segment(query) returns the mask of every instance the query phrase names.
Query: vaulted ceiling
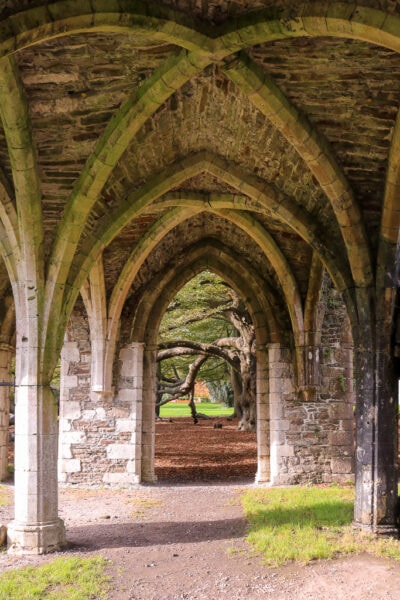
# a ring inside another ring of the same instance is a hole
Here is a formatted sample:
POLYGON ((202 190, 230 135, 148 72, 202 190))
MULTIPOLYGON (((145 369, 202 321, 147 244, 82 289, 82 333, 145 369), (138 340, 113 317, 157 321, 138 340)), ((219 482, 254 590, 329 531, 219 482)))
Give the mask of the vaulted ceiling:
POLYGON ((28 224, 34 222, 33 246, 39 255, 43 247, 43 274, 48 290, 59 289, 48 312, 68 314, 95 261, 102 260, 107 299, 123 286, 132 298, 174 260, 184 262, 185 248, 214 238, 226 249, 242 257, 241 268, 252 268, 268 289, 281 298, 283 312, 291 301, 305 307, 316 260, 322 263, 339 289, 372 286, 380 268, 383 276, 394 261, 398 227, 398 136, 395 124, 400 104, 400 3, 391 1, 331 2, 193 0, 52 2, 0 1, 0 150, 2 214, 0 294, 8 295, 6 268, 14 289, 18 282, 16 252, 28 224))

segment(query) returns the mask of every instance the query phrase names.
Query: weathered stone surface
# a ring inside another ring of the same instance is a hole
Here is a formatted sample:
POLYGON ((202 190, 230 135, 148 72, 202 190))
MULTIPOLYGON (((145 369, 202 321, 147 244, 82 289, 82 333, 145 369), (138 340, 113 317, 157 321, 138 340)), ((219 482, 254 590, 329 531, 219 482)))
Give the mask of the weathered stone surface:
MULTIPOLYGON (((170 0, 154 3, 55 2, 12 0, 0 2, 0 341, 16 349, 17 412, 16 437, 21 465, 41 475, 17 478, 16 489, 22 521, 14 529, 16 547, 43 552, 63 544, 63 532, 55 520, 56 411, 27 398, 48 387, 64 341, 60 395, 61 477, 68 483, 130 482, 153 477, 152 365, 158 320, 175 287, 200 268, 213 268, 239 289, 257 318, 258 341, 270 358, 262 366, 268 377, 259 395, 269 399, 269 416, 263 415, 263 435, 271 445, 271 477, 275 482, 326 481, 349 476, 356 455, 356 522, 373 531, 394 526, 397 473, 394 458, 398 365, 391 352, 396 329, 399 213, 397 209, 399 171, 400 39, 399 3, 388 0, 353 2, 170 0), (357 452, 353 447, 353 405, 357 420, 357 452), (28 503, 27 490, 36 489, 34 503, 28 503), (131 346, 142 343, 139 360, 131 346), (35 443, 42 430, 46 432, 43 445, 35 443)), ((8 395, 0 398, 0 463, 4 474, 8 395)))

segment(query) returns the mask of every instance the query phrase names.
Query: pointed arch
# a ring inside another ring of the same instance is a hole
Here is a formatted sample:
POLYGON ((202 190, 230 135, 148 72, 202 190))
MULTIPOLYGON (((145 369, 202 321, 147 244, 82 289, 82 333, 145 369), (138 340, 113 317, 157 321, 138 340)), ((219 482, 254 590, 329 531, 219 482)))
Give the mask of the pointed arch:
POLYGON ((281 334, 275 316, 267 299, 268 294, 263 283, 247 265, 243 265, 239 270, 240 258, 237 254, 233 259, 231 252, 218 241, 209 238, 188 248, 183 266, 177 271, 175 267, 169 267, 148 285, 140 301, 134 317, 131 336, 133 341, 145 342, 151 345, 155 343, 160 321, 168 304, 176 292, 192 278, 203 270, 208 269, 213 271, 223 278, 237 291, 249 310, 258 335, 257 343, 263 345, 271 341, 281 341, 281 334), (151 322, 151 331, 148 329, 151 322))
POLYGON ((139 270, 148 256, 165 235, 180 223, 203 211, 186 208, 187 209, 181 209, 177 207, 163 215, 150 229, 148 233, 134 249, 126 262, 112 293, 109 304, 108 314, 106 356, 105 363, 108 365, 105 377, 105 386, 111 386, 111 367, 115 351, 116 339, 118 324, 123 306, 130 288, 139 270))
POLYGON ((91 353, 91 389, 94 391, 103 391, 109 388, 105 388, 104 375, 105 370, 104 366, 107 336, 106 334, 107 326, 107 306, 103 262, 101 254, 90 271, 89 279, 81 290, 81 294, 88 317, 90 331, 91 353))
POLYGON ((239 294, 244 300, 255 326, 257 351, 257 367, 256 400, 258 416, 257 425, 257 480, 268 481, 270 473, 269 462, 269 451, 266 441, 269 437, 268 387, 266 345, 269 340, 281 338, 277 327, 274 313, 265 301, 266 296, 262 283, 259 289, 258 279, 247 265, 240 267, 240 256, 231 256, 231 251, 226 251, 217 240, 207 240, 190 248, 185 255, 185 262, 179 270, 170 267, 148 285, 135 314, 132 332, 133 343, 142 342, 146 348, 143 375, 143 420, 142 443, 143 448, 141 472, 145 479, 154 480, 154 410, 155 348, 159 326, 162 316, 175 293, 193 277, 203 270, 210 269, 226 280, 239 294), (274 330, 277 335, 271 335, 274 330))
POLYGON ((240 167, 206 151, 202 151, 173 164, 128 196, 119 208, 102 221, 98 231, 87 239, 82 247, 80 255, 71 269, 71 277, 68 282, 69 289, 80 287, 90 268, 90 264, 99 251, 108 245, 130 220, 144 212, 150 204, 188 179, 203 172, 210 174, 247 195, 262 206, 268 214, 276 216, 289 226, 312 247, 318 251, 338 289, 344 289, 350 287, 348 264, 336 264, 339 260, 339 249, 335 246, 327 247, 318 231, 318 226, 308 213, 302 211, 296 203, 270 185, 243 171, 240 167))
POLYGON ((267 73, 264 72, 244 54, 239 59, 233 62, 224 69, 225 74, 247 95, 250 100, 270 121, 295 149, 316 179, 330 202, 343 237, 354 281, 359 286, 373 285, 373 276, 370 249, 359 208, 346 178, 322 134, 318 133, 304 115, 292 105, 267 73))
MULTIPOLYGON (((245 231, 249 237, 253 239, 263 252, 275 271, 281 287, 288 309, 292 324, 297 358, 296 362, 299 382, 299 386, 304 386, 303 365, 304 330, 301 298, 296 281, 286 260, 279 248, 270 235, 263 229, 259 223, 249 216, 238 211, 207 211, 213 212, 232 222, 245 231)), ((106 363, 111 366, 115 348, 117 326, 126 297, 134 279, 145 259, 166 234, 181 222, 195 215, 194 210, 177 208, 170 211, 156 222, 147 234, 133 251, 127 261, 111 296, 109 308, 109 317, 107 331, 107 356, 106 363)), ((111 375, 110 370, 108 369, 106 378, 107 386, 111 375)))
POLYGON ((46 296, 49 300, 46 305, 45 323, 49 328, 53 327, 60 309, 65 282, 70 271, 70 267, 90 212, 110 174, 132 139, 144 122, 180 87, 204 67, 206 63, 197 57, 184 52, 167 61, 146 81, 133 99, 128 100, 114 117, 97 144, 73 190, 60 223, 51 256, 46 288, 46 296))

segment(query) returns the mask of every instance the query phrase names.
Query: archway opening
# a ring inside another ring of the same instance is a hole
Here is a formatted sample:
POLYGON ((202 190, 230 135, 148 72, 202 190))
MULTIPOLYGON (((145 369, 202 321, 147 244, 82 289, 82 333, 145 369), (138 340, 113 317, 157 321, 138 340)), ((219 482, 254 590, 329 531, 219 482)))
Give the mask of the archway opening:
POLYGON ((256 369, 255 330, 247 308, 237 292, 220 275, 205 269, 183 285, 170 302, 160 323, 158 338, 157 360, 155 472, 159 481, 193 482, 254 480, 257 468, 256 411, 256 369))

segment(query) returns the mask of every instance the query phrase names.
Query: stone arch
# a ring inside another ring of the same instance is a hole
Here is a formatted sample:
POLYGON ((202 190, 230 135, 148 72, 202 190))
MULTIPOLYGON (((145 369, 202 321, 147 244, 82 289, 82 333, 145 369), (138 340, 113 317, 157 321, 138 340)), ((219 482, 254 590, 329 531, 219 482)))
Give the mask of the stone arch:
POLYGON ((322 4, 319 2, 299 3, 294 8, 290 7, 274 11, 267 9, 257 11, 239 18, 225 26, 221 36, 217 40, 216 44, 217 48, 229 49, 231 53, 237 52, 247 47, 279 39, 301 37, 346 37, 363 41, 389 48, 396 52, 400 52, 400 40, 396 33, 399 29, 399 17, 388 15, 385 11, 366 6, 349 4, 335 1, 329 1, 322 4))
MULTIPOLYGON (((131 284, 143 263, 160 240, 179 223, 197 213, 193 209, 176 209, 168 212, 151 228, 147 236, 134 249, 125 265, 111 296, 107 313, 103 268, 101 258, 93 265, 88 280, 80 290, 88 315, 91 332, 92 354, 92 390, 107 393, 111 390, 112 372, 114 360, 115 345, 121 311, 131 284)), ((247 220, 245 215, 232 212, 221 214, 243 229, 261 248, 277 273, 283 290, 290 289, 290 295, 286 299, 294 335, 294 343, 297 359, 298 387, 304 387, 303 362, 303 320, 300 295, 297 290, 297 284, 284 257, 272 239, 261 228, 247 220)), ((278 326, 273 322, 271 334, 271 339, 277 336, 278 326)), ((272 291, 266 293, 272 298, 272 291)), ((258 290, 259 295, 266 292, 258 290)))
MULTIPOLYGON (((316 230, 316 226, 310 215, 304 211, 299 211, 298 206, 289 198, 265 182, 260 180, 226 160, 207 151, 202 151, 173 164, 130 195, 117 211, 111 214, 102 222, 98 232, 86 240, 82 253, 84 258, 74 264, 70 275, 69 286, 72 291, 70 303, 72 302, 77 291, 81 287, 94 259, 103 248, 108 245, 130 220, 142 214, 153 203, 174 188, 199 173, 206 172, 226 183, 260 204, 267 213, 271 212, 289 226, 313 248, 319 253, 337 287, 342 290, 350 287, 351 283, 346 264, 336 264, 340 257, 340 248, 335 246, 330 250, 316 230)), ((185 205, 184 198, 180 195, 180 199, 176 198, 175 206, 185 205)), ((209 208, 207 197, 203 204, 209 208)), ((232 209, 236 209, 233 197, 232 209)))
POLYGON ((120 2, 113 0, 107 1, 107 6, 98 1, 61 0, 47 5, 27 9, 21 13, 11 15, 6 21, 3 32, 3 40, 0 46, 0 56, 4 56, 26 47, 46 40, 79 32, 117 31, 128 32, 136 31, 138 35, 138 45, 160 43, 176 44, 189 50, 199 50, 209 43, 208 37, 194 27, 192 19, 179 12, 171 12, 167 7, 147 6, 140 1, 135 0, 121 9, 120 2))
POLYGON ((280 338, 279 331, 267 301, 265 292, 252 273, 247 276, 248 266, 238 273, 238 264, 218 243, 208 240, 188 251, 184 267, 178 273, 172 268, 146 288, 146 292, 141 299, 134 318, 131 338, 133 342, 142 344, 144 349, 143 372, 143 393, 142 404, 143 410, 141 479, 152 482, 155 478, 154 467, 154 445, 155 427, 154 423, 155 379, 155 349, 159 324, 166 307, 177 290, 195 275, 205 269, 209 269, 217 273, 235 287, 247 305, 255 326, 257 341, 257 424, 258 456, 257 481, 269 481, 270 476, 269 453, 268 362, 267 347, 270 342, 278 342, 280 338))
MULTIPOLYGON (((106 388, 109 389, 111 380, 111 371, 114 357, 117 326, 125 299, 133 280, 144 261, 160 240, 179 223, 202 211, 197 208, 179 208, 179 201, 176 201, 176 207, 163 215, 150 229, 148 233, 132 252, 127 261, 111 296, 109 305, 107 335, 104 379, 106 388)), ((257 222, 253 221, 242 212, 233 210, 221 212, 210 210, 210 206, 206 203, 202 203, 202 207, 207 208, 207 212, 214 212, 234 223, 245 232, 263 251, 267 259, 272 265, 280 282, 287 304, 291 318, 294 337, 294 345, 296 349, 298 387, 304 388, 304 332, 302 305, 296 282, 289 266, 279 248, 273 240, 261 227, 257 222)), ((235 207, 233 198, 231 206, 235 207)))
MULTIPOLYGON (((297 8, 298 16, 293 17, 293 11, 287 14, 282 10, 278 19, 269 11, 259 11, 225 26, 213 40, 208 41, 205 35, 201 34, 195 47, 203 64, 198 68, 202 68, 213 60, 220 59, 253 44, 284 37, 313 36, 329 35, 354 38, 392 48, 398 51, 399 45, 398 37, 392 33, 398 18, 388 16, 384 12, 362 7, 355 10, 338 3, 332 2, 322 7, 317 3, 301 5, 297 8)), ((93 19, 93 14, 97 11, 92 5, 79 6, 77 2, 74 9, 70 4, 60 2, 45 8, 40 7, 9 17, 10 28, 2 49, 6 54, 21 47, 70 32, 86 30, 99 25, 101 18, 93 19)), ((159 29, 168 31, 167 39, 175 43, 185 45, 184 39, 197 39, 192 27, 182 33, 179 24, 174 27, 172 35, 166 13, 156 11, 151 13, 146 12, 145 18, 159 18, 162 24, 156 29, 159 36, 159 29)), ((116 10, 118 18, 107 13, 105 20, 109 19, 117 29, 127 23, 121 18, 119 6, 112 4, 110 11, 116 10)), ((95 183, 95 189, 100 192, 105 180, 104 162, 97 179, 94 175, 93 169, 86 169, 95 183)), ((63 268, 63 261, 56 257, 60 254, 56 251, 52 262, 53 276, 49 278, 49 282, 60 281, 56 273, 63 268)), ((98 148, 92 158, 92 168, 101 154, 98 148)), ((141 15, 140 22, 143 27, 143 15, 139 5, 138 11, 141 15)), ((73 211, 67 210, 65 215, 74 216, 73 211)), ((67 254, 71 256, 72 247, 70 244, 67 254)), ((357 222, 353 220, 353 224, 357 230, 357 222)), ((174 15, 174 24, 179 19, 174 15)), ((113 147, 121 147, 118 143, 113 147)))
MULTIPOLYGON (((141 127, 182 84, 211 64, 220 63, 254 44, 292 37, 343 37, 383 46, 399 53, 399 18, 379 10, 344 2, 298 3, 283 9, 267 9, 229 20, 221 27, 211 27, 213 38, 192 26, 193 20, 167 9, 150 9, 141 2, 132 2, 134 16, 122 13, 118 2, 105 3, 74 0, 70 2, 52 2, 40 7, 29 8, 2 20, 1 101, 2 117, 10 162, 10 179, 14 177, 16 198, 2 193, 0 245, 13 288, 17 309, 22 316, 21 356, 21 419, 34 407, 37 419, 20 430, 26 446, 21 445, 21 454, 28 448, 26 473, 34 473, 30 479, 23 477, 23 467, 19 470, 17 506, 19 520, 10 530, 11 537, 22 551, 29 551, 28 538, 39 552, 59 547, 63 542, 63 531, 57 515, 54 465, 44 459, 53 456, 56 416, 47 384, 71 311, 84 279, 114 231, 99 230, 105 235, 91 248, 94 236, 79 246, 96 202, 129 143, 141 127), (121 107, 88 158, 81 177, 62 208, 66 208, 48 261, 42 255, 42 210, 38 167, 35 160, 34 141, 30 139, 29 106, 23 102, 24 89, 14 71, 15 64, 11 54, 44 40, 86 31, 99 31, 104 28, 108 31, 135 31, 143 44, 161 40, 184 48, 178 56, 170 57, 143 85, 136 96, 121 107), (37 490, 44 479, 50 483, 28 502, 29 490, 37 490), (146 19, 155 28, 155 34, 147 34, 146 19), (78 254, 91 253, 89 262, 82 261, 78 254), (89 267, 82 274, 78 274, 81 265, 89 267)), ((394 415, 394 397, 386 382, 393 383, 392 364, 385 365, 392 323, 394 290, 397 285, 397 247, 398 225, 396 214, 397 190, 389 192, 392 182, 397 188, 397 126, 389 169, 385 212, 382 222, 377 281, 373 282, 366 250, 376 251, 375 240, 365 241, 356 203, 346 192, 346 183, 323 155, 319 182, 336 206, 334 221, 346 242, 338 240, 340 264, 333 257, 324 259, 324 264, 335 267, 334 280, 343 282, 338 286, 345 294, 353 326, 358 333, 359 372, 364 375, 359 394, 360 421, 357 522, 372 531, 394 532, 397 489, 396 467, 385 439, 394 415), (390 232, 388 222, 392 217, 395 225, 390 232), (353 255, 351 246, 363 245, 353 255)), ((288 136, 301 153, 307 152, 307 140, 316 141, 305 122, 299 123, 290 109, 285 113, 292 118, 288 136)), ((303 225, 313 248, 318 249, 317 223, 311 218, 303 225)), ((324 144, 313 145, 308 164, 314 175, 319 172, 319 149, 324 150, 324 144)), ((257 85, 248 92, 260 105, 267 86, 263 85, 257 99, 257 85)), ((323 242, 319 250, 322 258, 327 250, 323 242)), ((287 107, 282 98, 279 107, 287 107)))

